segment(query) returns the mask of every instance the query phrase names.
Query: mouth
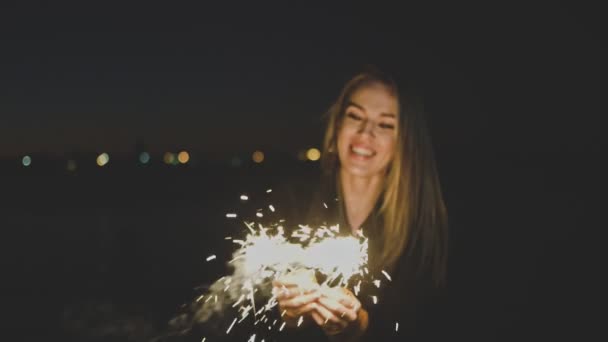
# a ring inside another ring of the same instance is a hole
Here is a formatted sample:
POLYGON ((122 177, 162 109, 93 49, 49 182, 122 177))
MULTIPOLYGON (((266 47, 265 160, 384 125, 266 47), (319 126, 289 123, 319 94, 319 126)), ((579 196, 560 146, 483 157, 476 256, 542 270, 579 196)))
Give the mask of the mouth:
POLYGON ((351 144, 350 149, 351 154, 353 154, 358 157, 366 158, 370 158, 372 157, 377 153, 373 150, 365 147, 359 146, 352 146, 351 144))

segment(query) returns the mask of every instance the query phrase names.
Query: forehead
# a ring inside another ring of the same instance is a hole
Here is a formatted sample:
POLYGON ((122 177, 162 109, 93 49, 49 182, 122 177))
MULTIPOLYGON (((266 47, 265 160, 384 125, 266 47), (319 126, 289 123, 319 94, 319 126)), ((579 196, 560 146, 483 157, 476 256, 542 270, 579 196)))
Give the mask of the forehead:
POLYGON ((373 115, 383 113, 389 113, 397 115, 398 113, 398 103, 396 97, 383 85, 377 84, 373 85, 365 86, 353 92, 349 99, 352 102, 362 107, 368 114, 373 115))

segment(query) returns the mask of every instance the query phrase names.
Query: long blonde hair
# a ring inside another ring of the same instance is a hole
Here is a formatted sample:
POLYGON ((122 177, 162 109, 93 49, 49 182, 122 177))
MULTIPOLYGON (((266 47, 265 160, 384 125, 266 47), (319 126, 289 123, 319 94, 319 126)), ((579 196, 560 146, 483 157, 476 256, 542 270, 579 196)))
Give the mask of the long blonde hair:
POLYGON ((337 100, 330 108, 326 116, 327 121, 322 154, 322 167, 326 173, 333 177, 338 177, 340 164, 337 152, 337 137, 347 104, 354 92, 364 87, 376 84, 384 85, 397 99, 399 106, 399 124, 397 128, 397 140, 394 157, 387 169, 383 191, 380 213, 383 219, 382 239, 383 245, 380 263, 389 269, 393 268, 402 254, 415 255, 419 261, 418 270, 429 269, 436 285, 441 285, 445 280, 447 264, 447 213, 443 200, 430 138, 423 112, 417 109, 413 101, 400 101, 396 83, 389 77, 373 69, 358 74, 349 80, 343 88, 337 100))

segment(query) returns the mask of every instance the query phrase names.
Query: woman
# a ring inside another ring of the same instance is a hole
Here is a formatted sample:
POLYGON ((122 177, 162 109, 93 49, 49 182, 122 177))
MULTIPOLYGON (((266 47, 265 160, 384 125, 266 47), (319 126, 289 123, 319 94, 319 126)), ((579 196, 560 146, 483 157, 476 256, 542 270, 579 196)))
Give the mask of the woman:
POLYGON ((393 80, 377 71, 367 71, 357 75, 347 82, 336 102, 329 110, 322 154, 327 187, 320 199, 326 203, 335 197, 334 206, 328 210, 315 213, 314 217, 340 224, 345 233, 356 234, 361 230, 370 239, 369 268, 378 274, 383 270, 388 271, 392 280, 384 283, 377 304, 366 296, 359 298, 346 288, 335 289, 303 288, 302 284, 288 278, 277 279, 273 284, 278 292, 279 307, 288 326, 295 326, 301 315, 312 326, 318 326, 330 340, 341 341, 367 340, 373 338, 389 339, 393 337, 400 340, 406 335, 430 338, 424 328, 428 310, 445 282, 447 245, 447 219, 429 138, 422 113, 415 110, 409 99, 400 99, 397 87, 393 80))

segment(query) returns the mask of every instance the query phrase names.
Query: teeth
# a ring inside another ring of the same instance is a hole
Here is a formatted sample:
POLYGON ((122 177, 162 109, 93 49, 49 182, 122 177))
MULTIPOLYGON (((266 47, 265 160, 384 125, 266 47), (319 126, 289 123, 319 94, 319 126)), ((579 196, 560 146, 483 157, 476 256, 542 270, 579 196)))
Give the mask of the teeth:
POLYGON ((374 152, 368 149, 357 147, 352 147, 352 151, 356 154, 364 156, 372 156, 374 152))

